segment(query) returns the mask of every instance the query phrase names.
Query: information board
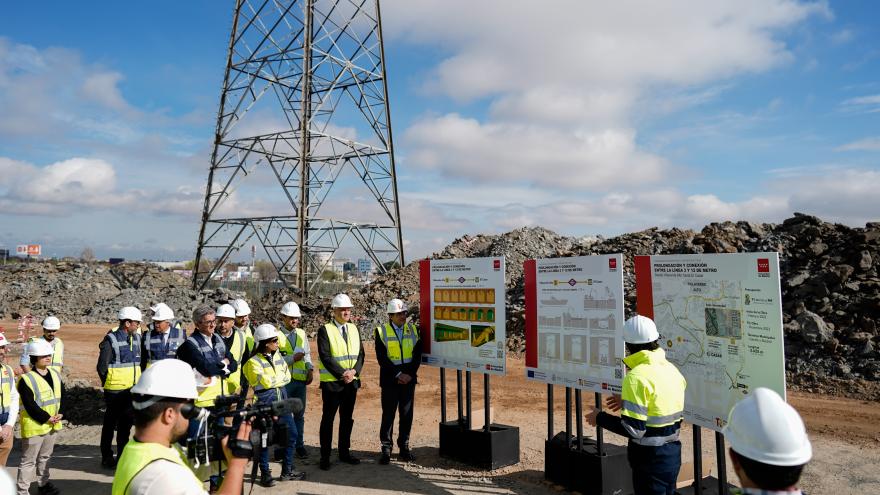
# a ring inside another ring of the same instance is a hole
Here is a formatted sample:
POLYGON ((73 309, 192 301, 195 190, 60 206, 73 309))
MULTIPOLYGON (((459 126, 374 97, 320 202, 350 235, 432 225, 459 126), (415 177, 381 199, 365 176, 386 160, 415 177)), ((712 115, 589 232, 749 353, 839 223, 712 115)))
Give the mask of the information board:
POLYGON ((623 273, 622 254, 529 260, 524 263, 526 318, 526 378, 548 383, 598 392, 619 392, 623 374, 624 347, 622 338, 623 316, 623 273))
POLYGON ((685 404, 685 421, 721 431, 732 407, 756 387, 767 387, 785 397, 784 351, 783 342, 781 296, 777 253, 742 253, 732 254, 635 256, 637 295, 637 309, 640 314, 653 318, 661 335, 661 344, 669 360, 676 364, 687 380, 685 404))
POLYGON ((503 257, 463 259, 423 260, 420 264, 420 326, 423 345, 423 363, 435 366, 502 375, 506 372, 506 360, 505 261, 503 257))

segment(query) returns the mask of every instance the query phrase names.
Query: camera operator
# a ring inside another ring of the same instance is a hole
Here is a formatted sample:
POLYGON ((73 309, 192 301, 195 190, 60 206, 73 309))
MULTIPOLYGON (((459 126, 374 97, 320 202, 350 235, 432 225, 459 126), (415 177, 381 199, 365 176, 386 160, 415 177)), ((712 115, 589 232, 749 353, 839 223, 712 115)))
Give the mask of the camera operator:
MULTIPOLYGON (((186 435, 189 422, 187 416, 198 394, 192 368, 184 362, 176 359, 165 359, 155 363, 143 373, 136 385, 132 387, 135 431, 133 439, 127 443, 118 461, 112 487, 112 495, 164 495, 169 493, 207 495, 202 482, 195 476, 175 442, 186 435)), ((242 493, 244 472, 248 459, 233 457, 225 440, 221 443, 229 466, 223 482, 216 493, 222 495, 242 493)), ((251 428, 250 423, 244 422, 235 437, 239 440, 248 440, 251 428)))
MULTIPOLYGON (((254 330, 254 338, 257 343, 254 354, 244 365, 244 373, 249 383, 253 387, 257 405, 268 404, 287 398, 286 386, 291 380, 288 366, 279 350, 279 333, 272 324, 261 324, 254 330)), ((284 481, 304 479, 305 473, 295 471, 293 458, 297 432, 292 413, 279 415, 275 421, 285 423, 288 432, 280 480, 284 481)), ((270 487, 275 485, 269 466, 269 449, 267 445, 260 453, 260 485, 270 487)))

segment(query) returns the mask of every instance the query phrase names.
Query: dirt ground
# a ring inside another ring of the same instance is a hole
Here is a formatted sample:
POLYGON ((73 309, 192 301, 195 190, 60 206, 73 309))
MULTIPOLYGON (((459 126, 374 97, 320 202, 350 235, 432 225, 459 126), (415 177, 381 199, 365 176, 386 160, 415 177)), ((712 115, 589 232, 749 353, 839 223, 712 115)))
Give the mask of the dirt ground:
MULTIPOLYGON (((372 346, 366 346, 367 358, 356 408, 352 450, 364 461, 358 466, 336 464, 326 473, 317 468, 318 426, 321 402, 317 383, 310 388, 307 403, 305 438, 312 454, 311 460, 298 461, 296 468, 307 472, 307 481, 278 483, 272 490, 255 486, 252 493, 285 493, 336 494, 343 485, 357 493, 490 494, 553 494, 564 490, 543 479, 544 443, 547 434, 546 411, 546 384, 525 380, 523 359, 509 357, 507 377, 492 377, 491 397, 494 422, 520 427, 520 464, 493 471, 484 471, 438 457, 438 424, 440 412, 439 369, 421 367, 411 444, 418 459, 413 463, 403 463, 393 460, 390 466, 378 466, 378 432, 381 413, 377 368, 372 346)), ((842 495, 880 493, 880 473, 876 468, 880 460, 880 408, 877 403, 791 392, 788 398, 805 419, 814 446, 814 458, 805 471, 801 486, 809 493, 842 495)), ((101 417, 93 417, 63 430, 50 465, 53 480, 66 493, 82 495, 109 493, 113 472, 101 468, 98 448, 101 417)), ((70 372, 69 380, 87 380, 98 386, 95 368, 98 344, 108 326, 70 325, 63 327, 60 337, 65 341, 65 366, 70 372)), ((564 429, 564 390, 556 386, 554 422, 556 431, 564 429)), ((475 374, 473 384, 474 419, 482 418, 482 375, 475 374)), ((455 372, 447 373, 448 409, 450 417, 456 415, 455 372)), ((692 459, 692 432, 688 426, 682 434, 684 462, 692 459)), ((714 456, 714 434, 703 430, 704 455, 714 456)), ((12 341, 16 338, 15 323, 0 321, 12 341)), ((17 445, 8 465, 14 476, 19 461, 17 445)), ((622 438, 606 433, 606 441, 623 445, 622 438)), ((594 429, 584 425, 585 436, 593 437, 594 429)), ((10 364, 18 358, 14 350, 7 360, 10 364)), ((728 468, 728 479, 735 480, 734 473, 728 468)), ((591 395, 584 394, 585 409, 591 395)), ((281 468, 275 464, 273 470, 277 476, 281 468)), ((100 400, 100 394, 94 394, 94 400, 100 400)))

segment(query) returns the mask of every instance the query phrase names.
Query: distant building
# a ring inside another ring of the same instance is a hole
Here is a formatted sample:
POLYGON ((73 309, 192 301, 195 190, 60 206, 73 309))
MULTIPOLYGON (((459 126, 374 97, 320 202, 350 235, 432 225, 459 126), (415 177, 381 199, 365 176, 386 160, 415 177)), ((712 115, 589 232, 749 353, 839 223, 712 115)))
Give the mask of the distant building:
POLYGON ((370 274, 372 271, 372 261, 369 259, 358 259, 357 266, 358 273, 362 275, 370 274))

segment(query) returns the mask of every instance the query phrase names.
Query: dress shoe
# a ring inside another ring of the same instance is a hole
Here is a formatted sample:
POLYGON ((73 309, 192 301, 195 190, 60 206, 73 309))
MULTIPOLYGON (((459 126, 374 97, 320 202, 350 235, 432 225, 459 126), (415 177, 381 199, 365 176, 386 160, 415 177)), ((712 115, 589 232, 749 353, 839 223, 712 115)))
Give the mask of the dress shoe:
POLYGON ((388 451, 382 451, 381 455, 378 462, 382 465, 388 465, 390 462, 390 452, 388 451))
POLYGON ((309 456, 308 450, 304 447, 297 447, 295 453, 297 458, 302 459, 307 459, 309 456))
POLYGON ((260 477, 259 484, 264 487, 271 487, 276 485, 275 481, 272 477, 270 469, 269 471, 261 471, 261 475, 260 477))
POLYGON ((326 471, 330 469, 331 465, 329 458, 322 458, 320 459, 319 468, 322 470, 326 471))
POLYGON ((360 464, 360 459, 349 454, 344 454, 346 455, 340 455, 339 458, 340 461, 351 465, 355 465, 360 464))
POLYGON ((415 461, 415 457, 412 453, 410 449, 401 449, 401 450, 398 457, 402 461, 407 462, 411 462, 415 461))
POLYGON ((293 470, 293 468, 283 468, 279 480, 284 481, 290 481, 301 480, 305 479, 306 475, 304 472, 298 471, 293 470))

